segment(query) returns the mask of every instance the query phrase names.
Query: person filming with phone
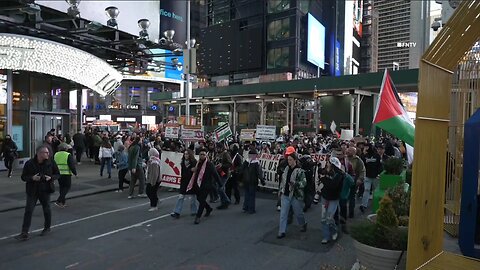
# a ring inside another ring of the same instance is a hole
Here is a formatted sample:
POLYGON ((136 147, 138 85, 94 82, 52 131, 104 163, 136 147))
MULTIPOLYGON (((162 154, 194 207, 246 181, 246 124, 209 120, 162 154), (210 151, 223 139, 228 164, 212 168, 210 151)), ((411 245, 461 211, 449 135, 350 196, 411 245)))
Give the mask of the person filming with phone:
POLYGON ((29 230, 34 209, 37 201, 39 200, 42 206, 44 215, 44 228, 40 235, 43 236, 50 232, 51 220, 50 198, 50 194, 55 191, 54 182, 56 180, 60 177, 60 172, 54 160, 50 156, 49 148, 45 146, 42 146, 37 149, 36 154, 33 158, 27 161, 24 166, 21 178, 26 184, 26 190, 27 198, 21 233, 15 237, 17 240, 24 241, 29 239, 29 230))

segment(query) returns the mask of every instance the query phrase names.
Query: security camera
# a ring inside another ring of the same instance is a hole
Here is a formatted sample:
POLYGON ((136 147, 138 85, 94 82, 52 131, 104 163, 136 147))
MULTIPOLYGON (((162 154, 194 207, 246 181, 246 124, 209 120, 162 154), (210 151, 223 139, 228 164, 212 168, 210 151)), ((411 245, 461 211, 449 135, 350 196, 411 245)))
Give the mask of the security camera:
POLYGON ((434 21, 431 26, 431 27, 433 30, 434 31, 439 31, 437 30, 441 27, 441 23, 438 21, 434 21))

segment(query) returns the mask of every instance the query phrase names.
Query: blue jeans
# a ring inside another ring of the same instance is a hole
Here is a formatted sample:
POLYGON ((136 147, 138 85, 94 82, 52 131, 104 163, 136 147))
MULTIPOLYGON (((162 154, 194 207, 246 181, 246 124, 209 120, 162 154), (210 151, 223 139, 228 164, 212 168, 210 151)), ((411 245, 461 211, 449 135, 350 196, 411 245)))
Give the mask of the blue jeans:
POLYGON ((243 210, 250 213, 255 213, 255 200, 256 190, 256 186, 252 185, 245 185, 245 192, 244 197, 243 210))
POLYGON ((282 195, 281 198, 280 225, 279 223, 279 234, 284 233, 286 232, 288 216, 289 211, 291 206, 293 210, 295 216, 299 225, 304 225, 306 222, 303 210, 304 202, 298 200, 294 197, 290 198, 289 196, 282 195))
POLYGON ((322 229, 323 239, 330 240, 332 235, 336 233, 337 233, 337 227, 335 223, 334 216, 339 204, 339 200, 332 200, 328 201, 322 197, 321 199, 322 211, 322 229))
POLYGON ((368 207, 368 205, 370 197, 370 192, 372 188, 372 186, 375 180, 375 178, 371 178, 365 177, 364 182, 364 191, 362 199, 362 206, 367 207, 368 207))
POLYGON ((190 200, 191 214, 196 214, 198 210, 196 195, 192 194, 193 195, 186 195, 180 194, 178 198, 175 206, 174 213, 181 214, 183 208, 183 204, 186 196, 188 196, 190 200))
POLYGON ((225 185, 228 179, 227 176, 223 176, 225 177, 220 177, 221 181, 220 186, 218 186, 218 193, 220 197, 222 205, 226 204, 230 204, 231 201, 230 200, 227 196, 225 192, 225 185))
POLYGON ((103 172, 105 164, 107 165, 107 172, 109 176, 111 175, 112 159, 113 158, 102 158, 101 161, 100 175, 102 176, 103 174, 103 172))

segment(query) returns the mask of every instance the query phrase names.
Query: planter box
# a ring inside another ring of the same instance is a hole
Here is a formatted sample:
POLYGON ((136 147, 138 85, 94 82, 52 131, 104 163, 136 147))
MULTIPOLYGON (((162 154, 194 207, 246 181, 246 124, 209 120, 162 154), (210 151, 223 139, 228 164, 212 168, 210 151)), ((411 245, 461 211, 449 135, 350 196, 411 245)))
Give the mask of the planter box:
POLYGON ((386 190, 389 188, 393 187, 398 184, 401 180, 405 180, 406 178, 406 172, 405 170, 399 175, 394 175, 386 174, 385 171, 380 174, 380 182, 379 186, 381 190, 386 190))
POLYGON ((407 255, 406 250, 402 255, 402 251, 390 250, 382 249, 373 247, 366 245, 354 240, 354 246, 356 250, 357 258, 362 266, 364 266, 369 270, 381 270, 394 269, 397 262, 401 255, 402 257, 398 266, 396 269, 399 270, 406 269, 406 259, 407 255))

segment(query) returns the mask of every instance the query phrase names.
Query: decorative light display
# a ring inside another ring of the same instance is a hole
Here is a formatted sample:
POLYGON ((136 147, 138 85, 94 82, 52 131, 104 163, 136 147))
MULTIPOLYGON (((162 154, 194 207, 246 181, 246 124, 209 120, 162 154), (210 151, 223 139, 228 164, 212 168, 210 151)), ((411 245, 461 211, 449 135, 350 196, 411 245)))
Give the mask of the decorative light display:
POLYGON ((83 85, 95 91, 101 95, 108 95, 113 93, 120 84, 123 78, 121 74, 106 62, 99 58, 93 55, 78 49, 62 44, 42 39, 20 35, 0 33, 0 69, 22 70, 48 74, 70 80, 83 85))

